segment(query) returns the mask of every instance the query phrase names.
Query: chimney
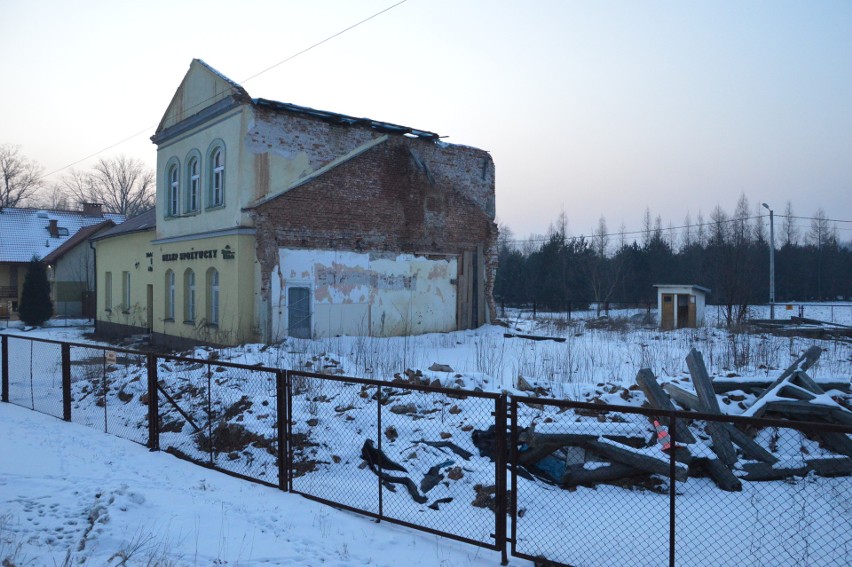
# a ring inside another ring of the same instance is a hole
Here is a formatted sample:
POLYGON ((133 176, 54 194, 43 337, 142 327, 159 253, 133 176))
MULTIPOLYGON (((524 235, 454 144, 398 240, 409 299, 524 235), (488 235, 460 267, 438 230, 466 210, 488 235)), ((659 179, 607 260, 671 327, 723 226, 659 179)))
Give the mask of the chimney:
POLYGON ((83 202, 83 216, 90 217, 103 218, 102 205, 101 203, 95 203, 83 202))
POLYGON ((49 224, 48 228, 50 237, 55 238, 59 238, 58 223, 58 219, 49 219, 49 224))

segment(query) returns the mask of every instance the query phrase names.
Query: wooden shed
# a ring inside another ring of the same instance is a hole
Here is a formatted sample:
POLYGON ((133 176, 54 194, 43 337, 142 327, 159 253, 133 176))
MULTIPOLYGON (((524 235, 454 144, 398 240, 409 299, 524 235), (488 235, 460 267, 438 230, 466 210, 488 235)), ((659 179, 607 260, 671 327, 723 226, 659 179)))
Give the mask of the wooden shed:
POLYGON ((658 322, 662 330, 668 330, 680 328, 693 328, 703 325, 706 296, 710 289, 697 285, 654 284, 657 289, 658 315, 658 322))

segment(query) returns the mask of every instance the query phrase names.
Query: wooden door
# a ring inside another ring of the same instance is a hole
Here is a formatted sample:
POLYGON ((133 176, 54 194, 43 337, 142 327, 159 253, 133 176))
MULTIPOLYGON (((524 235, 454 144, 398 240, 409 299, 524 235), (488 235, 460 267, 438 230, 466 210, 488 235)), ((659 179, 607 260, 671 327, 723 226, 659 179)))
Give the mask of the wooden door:
POLYGON ((661 328, 664 330, 670 330, 674 328, 675 302, 675 294, 662 294, 661 321, 661 328))

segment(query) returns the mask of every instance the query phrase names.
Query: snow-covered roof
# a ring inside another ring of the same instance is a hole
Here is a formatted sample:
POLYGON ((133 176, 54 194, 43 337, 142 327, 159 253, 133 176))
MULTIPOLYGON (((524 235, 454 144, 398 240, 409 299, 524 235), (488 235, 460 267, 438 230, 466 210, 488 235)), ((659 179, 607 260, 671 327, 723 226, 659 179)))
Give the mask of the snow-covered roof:
POLYGON ((101 216, 86 215, 81 211, 50 210, 27 208, 7 208, 0 209, 0 262, 29 262, 34 256, 40 259, 44 258, 74 236, 82 228, 99 224, 108 219, 118 224, 126 220, 123 214, 105 213, 101 216), (56 221, 58 236, 51 236, 49 225, 52 219, 56 221))

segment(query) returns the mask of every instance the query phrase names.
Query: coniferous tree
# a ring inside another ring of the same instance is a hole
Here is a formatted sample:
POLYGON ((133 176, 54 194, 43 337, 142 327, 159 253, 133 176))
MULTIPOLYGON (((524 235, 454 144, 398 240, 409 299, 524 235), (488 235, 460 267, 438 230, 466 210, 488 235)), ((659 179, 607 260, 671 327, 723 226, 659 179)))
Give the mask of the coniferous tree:
POLYGON ((21 302, 19 308, 19 318, 28 325, 40 325, 53 316, 53 305, 50 298, 50 286, 45 265, 34 257, 29 264, 22 289, 21 302))

